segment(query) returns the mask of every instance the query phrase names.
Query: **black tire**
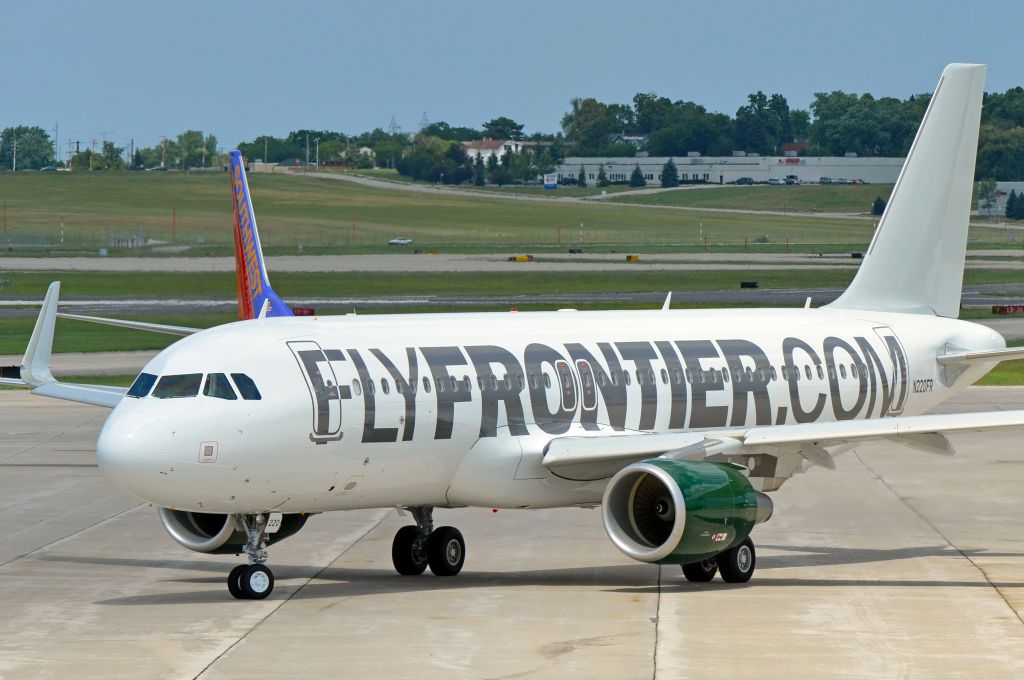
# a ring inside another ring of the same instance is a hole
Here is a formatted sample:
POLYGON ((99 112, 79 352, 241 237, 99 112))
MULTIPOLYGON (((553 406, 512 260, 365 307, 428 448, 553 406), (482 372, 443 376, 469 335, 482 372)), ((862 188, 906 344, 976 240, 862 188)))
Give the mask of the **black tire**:
POLYGON ((719 555, 717 559, 719 570, 724 581, 728 583, 745 583, 749 581, 756 567, 756 555, 753 543, 748 536, 743 542, 719 555))
POLYGON ((227 580, 228 589, 231 595, 237 599, 245 599, 245 595, 242 591, 240 581, 241 573, 248 565, 236 565, 229 573, 227 580))
POLYGON ((429 567, 436 576, 453 576, 459 573, 463 566, 465 558, 465 543, 462 535, 455 527, 445 526, 436 529, 429 535, 427 550, 429 567))
POLYGON ((274 578, 271 570, 264 565, 260 564, 245 566, 240 575, 240 586, 245 599, 251 599, 258 600, 267 598, 273 590, 274 584, 274 578))
POLYGON ((428 555, 422 531, 416 526, 408 525, 399 529, 394 538, 392 548, 392 559, 395 570, 400 574, 409 576, 422 574, 428 565, 428 555))
POLYGON ((682 570, 686 579, 691 582, 708 582, 712 580, 718 571, 718 565, 716 560, 712 558, 692 563, 682 565, 682 570))

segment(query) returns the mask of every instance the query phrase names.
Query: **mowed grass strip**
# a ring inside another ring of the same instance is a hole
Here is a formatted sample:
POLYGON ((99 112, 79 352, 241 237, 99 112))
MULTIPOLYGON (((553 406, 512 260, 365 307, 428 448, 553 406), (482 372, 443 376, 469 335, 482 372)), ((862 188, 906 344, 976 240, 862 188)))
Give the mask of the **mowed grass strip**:
MULTIPOLYGON (((268 248, 387 249, 387 241, 397 236, 412 238, 417 247, 463 247, 486 248, 535 245, 553 247, 616 245, 695 245, 704 243, 738 243, 766 236, 771 242, 867 244, 873 227, 869 221, 787 216, 695 213, 655 210, 610 202, 520 201, 443 193, 414 192, 368 187, 334 179, 252 173, 249 179, 263 245, 268 248)), ((0 200, 8 205, 8 231, 0 235, 1 252, 78 252, 91 254, 114 239, 137 235, 193 248, 202 255, 206 246, 218 252, 232 243, 232 218, 229 182, 226 173, 75 173, 0 173, 0 200)))
POLYGON ((870 214, 872 204, 877 196, 887 201, 894 186, 890 184, 860 185, 724 186, 714 188, 684 188, 651 194, 635 196, 627 194, 617 195, 609 199, 616 202, 663 206, 780 211, 858 213, 870 214))

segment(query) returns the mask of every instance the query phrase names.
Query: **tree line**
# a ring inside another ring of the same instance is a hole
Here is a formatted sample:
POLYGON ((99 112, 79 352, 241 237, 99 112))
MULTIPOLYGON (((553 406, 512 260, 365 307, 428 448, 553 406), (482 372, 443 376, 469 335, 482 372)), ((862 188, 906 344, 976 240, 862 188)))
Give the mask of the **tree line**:
MULTIPOLYGON (((360 168, 387 167, 416 178, 433 181, 502 183, 530 179, 552 168, 566 156, 607 157, 634 156, 640 149, 652 156, 683 156, 692 151, 708 156, 730 155, 734 150, 770 155, 780 153, 782 145, 799 139, 806 142, 799 154, 832 156, 853 153, 863 156, 905 157, 931 96, 925 93, 902 99, 836 91, 816 93, 808 109, 791 108, 783 94, 752 92, 732 116, 708 110, 695 102, 661 97, 653 93, 637 93, 629 104, 601 102, 594 98, 573 98, 557 132, 524 135, 523 125, 503 115, 486 122, 478 128, 454 126, 442 121, 427 124, 415 134, 380 128, 354 135, 328 130, 296 130, 282 137, 263 135, 237 145, 249 159, 277 163, 291 159, 360 168), (529 151, 489 167, 462 153, 461 142, 486 139, 543 142, 529 151)), ((976 176, 1007 181, 1024 180, 1024 88, 1016 87, 1001 93, 985 93, 976 176)), ((108 142, 81 150, 69 159, 72 167, 111 170, 134 167, 186 169, 223 164, 215 137, 191 129, 151 147, 137 149, 130 159, 124 147, 108 142)), ((0 135, 0 164, 2 168, 36 169, 57 163, 49 134, 37 125, 5 128, 0 135)))

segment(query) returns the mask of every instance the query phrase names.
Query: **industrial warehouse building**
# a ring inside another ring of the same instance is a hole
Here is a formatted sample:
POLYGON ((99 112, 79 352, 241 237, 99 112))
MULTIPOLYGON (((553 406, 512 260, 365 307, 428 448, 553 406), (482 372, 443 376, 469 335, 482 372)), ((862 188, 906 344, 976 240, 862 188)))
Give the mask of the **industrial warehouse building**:
MULTIPOLYGON (((772 179, 784 180, 789 176, 796 176, 802 183, 817 182, 822 178, 857 180, 872 183, 895 183, 904 162, 904 158, 873 157, 832 157, 758 156, 749 154, 726 157, 706 157, 695 155, 671 158, 677 166, 680 182, 700 182, 720 184, 732 183, 741 178, 749 177, 756 183, 764 183, 772 179)), ((660 184, 662 168, 670 157, 570 157, 555 168, 559 179, 577 179, 582 165, 587 176, 588 183, 595 183, 600 166, 604 164, 605 174, 610 182, 628 182, 634 169, 638 164, 648 184, 660 184)))

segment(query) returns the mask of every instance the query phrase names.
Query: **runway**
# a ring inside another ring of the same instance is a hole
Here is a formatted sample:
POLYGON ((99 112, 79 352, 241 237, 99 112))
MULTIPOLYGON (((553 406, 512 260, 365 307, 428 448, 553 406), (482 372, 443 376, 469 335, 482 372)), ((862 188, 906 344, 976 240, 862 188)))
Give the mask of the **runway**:
MULTIPOLYGON (((616 550, 604 535, 598 510, 517 511, 437 510, 438 522, 459 526, 468 540, 466 569, 456 578, 396 576, 390 565, 391 537, 408 520, 387 509, 314 516, 300 534, 270 549, 278 586, 267 601, 234 601, 225 590, 224 577, 237 558, 191 554, 163 534, 154 509, 112 489, 95 466, 94 443, 107 411, 0 390, 0 632, 0 678, 296 678, 300 677, 597 678, 969 677, 1016 678, 1024 676, 1024 463, 1019 431, 951 436, 960 453, 947 459, 889 445, 869 445, 839 457, 836 472, 817 468, 788 482, 775 496, 776 516, 755 530, 759 567, 751 584, 687 584, 677 568, 634 563, 616 550)), ((947 408, 952 411, 1024 408, 1023 388, 973 388, 947 408)))

